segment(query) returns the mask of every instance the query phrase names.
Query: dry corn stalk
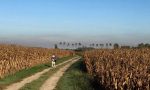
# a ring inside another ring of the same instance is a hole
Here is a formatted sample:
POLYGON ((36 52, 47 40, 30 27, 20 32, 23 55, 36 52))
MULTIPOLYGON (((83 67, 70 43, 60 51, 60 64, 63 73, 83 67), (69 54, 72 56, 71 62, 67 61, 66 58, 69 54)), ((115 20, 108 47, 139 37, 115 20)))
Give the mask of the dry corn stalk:
POLYGON ((86 67, 88 71, 90 74, 95 76, 99 80, 99 84, 103 86, 108 90, 108 89, 113 90, 117 89, 118 90, 142 90, 149 90, 150 84, 150 49, 146 49, 113 49, 111 50, 107 49, 87 51, 84 54, 85 61, 86 67))
POLYGON ((25 47, 21 46, 11 45, 0 44, 0 78, 2 78, 7 75, 11 74, 23 69, 35 66, 36 65, 44 63, 51 61, 50 60, 51 55, 54 53, 59 57, 62 57, 71 55, 74 53, 71 51, 55 49, 38 48, 25 47))

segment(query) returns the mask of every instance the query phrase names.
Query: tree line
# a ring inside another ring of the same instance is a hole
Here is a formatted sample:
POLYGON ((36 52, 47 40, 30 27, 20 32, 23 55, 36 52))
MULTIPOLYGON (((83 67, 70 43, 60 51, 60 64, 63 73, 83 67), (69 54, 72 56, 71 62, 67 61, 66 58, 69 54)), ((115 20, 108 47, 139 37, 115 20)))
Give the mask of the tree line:
POLYGON ((102 43, 90 43, 92 44, 84 45, 83 43, 79 42, 72 43, 66 42, 60 42, 56 44, 55 43, 54 48, 58 48, 62 47, 66 48, 70 47, 77 48, 115 48, 113 49, 122 48, 150 48, 150 44, 149 43, 143 44, 145 43, 141 43, 136 46, 122 45, 121 45, 117 43, 104 43, 106 44, 102 43))
POLYGON ((86 45, 82 44, 84 43, 78 42, 73 43, 65 42, 60 42, 54 45, 55 48, 59 48, 59 46, 62 47, 67 47, 65 48, 70 47, 83 48, 87 47, 92 48, 107 48, 112 47, 112 43, 108 43, 104 44, 93 43, 86 45))

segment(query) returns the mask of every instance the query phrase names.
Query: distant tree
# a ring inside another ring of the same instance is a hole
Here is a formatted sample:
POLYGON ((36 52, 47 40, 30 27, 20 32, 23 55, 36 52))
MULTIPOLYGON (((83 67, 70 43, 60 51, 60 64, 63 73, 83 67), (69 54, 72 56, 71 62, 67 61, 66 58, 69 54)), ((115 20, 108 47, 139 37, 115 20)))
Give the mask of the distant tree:
POLYGON ((54 46, 55 49, 58 49, 58 47, 56 43, 54 46))
POLYGON ((100 44, 99 45, 102 49, 102 44, 100 44))
MULTIPOLYGON (((79 52, 83 51, 92 50, 95 48, 90 47, 86 47, 85 46, 75 49, 75 51, 79 52)), ((80 52, 80 54, 81 54, 81 53, 80 52)))
POLYGON ((119 48, 119 44, 115 43, 114 45, 114 49, 118 49, 119 48))
POLYGON ((105 47, 104 46, 104 44, 100 44, 101 48, 105 47))
POLYGON ((92 46, 94 47, 95 45, 93 42, 92 46))
POLYGON ((111 42, 110 44, 109 42, 109 46, 112 46, 111 42))
POLYGON ((69 43, 66 45, 69 46, 71 44, 69 43))
POLYGON ((79 45, 77 44, 79 43, 75 43, 75 46, 79 45))
POLYGON ((74 44, 71 45, 74 46, 74 44))
POLYGON ((147 44, 141 43, 139 45, 138 43, 138 48, 150 48, 150 44, 146 43, 147 44))
POLYGON ((62 42, 58 43, 61 45, 62 45, 62 42))
POLYGON ((145 46, 144 43, 140 43, 139 45, 138 43, 138 48, 143 48, 145 46))
POLYGON ((146 43, 145 46, 145 47, 150 48, 150 44, 146 43))
POLYGON ((96 44, 96 47, 100 46, 98 45, 100 44, 96 44))
POLYGON ((122 46, 119 48, 128 49, 132 47, 129 46, 122 46))
POLYGON ((104 47, 104 44, 101 45, 104 47))
POLYGON ((92 44, 90 44, 90 47, 92 47, 92 44))
POLYGON ((67 44, 65 43, 67 42, 63 42, 63 45, 67 44))
POLYGON ((108 48, 108 43, 106 43, 106 48, 108 48))
POLYGON ((82 45, 79 41, 78 45, 81 46, 82 45))

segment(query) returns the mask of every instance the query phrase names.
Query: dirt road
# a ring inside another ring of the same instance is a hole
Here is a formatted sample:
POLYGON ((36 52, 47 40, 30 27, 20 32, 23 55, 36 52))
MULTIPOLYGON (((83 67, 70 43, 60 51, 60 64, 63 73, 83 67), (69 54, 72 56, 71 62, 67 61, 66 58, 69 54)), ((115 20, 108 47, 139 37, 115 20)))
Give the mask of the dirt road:
MULTIPOLYGON (((31 82, 37 79, 43 74, 47 72, 51 69, 53 68, 49 68, 47 69, 46 69, 31 76, 26 78, 21 81, 10 85, 11 86, 5 87, 7 88, 3 90, 18 90, 26 84, 31 82)), ((72 61, 77 60, 77 57, 74 58, 69 60, 68 60, 60 64, 56 65, 56 67, 68 62, 72 61)), ((66 65, 68 66, 73 62, 69 63, 66 65)), ((46 90, 48 89, 43 89, 46 90)), ((50 90, 49 88, 48 90, 50 90)), ((62 69, 61 70, 62 72, 62 69)), ((48 86, 49 86, 49 85, 48 84, 48 86)))
POLYGON ((59 80, 63 75, 68 68, 74 63, 78 60, 80 59, 76 59, 72 61, 71 62, 64 66, 60 69, 54 74, 44 83, 40 89, 41 90, 52 90, 56 87, 57 83, 59 80))

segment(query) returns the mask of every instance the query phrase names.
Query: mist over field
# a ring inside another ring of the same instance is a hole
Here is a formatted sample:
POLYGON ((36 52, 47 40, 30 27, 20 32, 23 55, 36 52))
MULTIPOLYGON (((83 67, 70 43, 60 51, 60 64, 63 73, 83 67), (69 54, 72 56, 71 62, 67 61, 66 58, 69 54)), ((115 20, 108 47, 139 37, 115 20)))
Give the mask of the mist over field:
POLYGON ((124 45, 128 45, 135 46, 140 43, 149 43, 150 41, 149 36, 139 35, 135 36, 137 35, 125 35, 127 36, 123 35, 122 37, 107 35, 101 35, 93 36, 95 35, 91 36, 90 35, 87 37, 75 35, 79 37, 68 36, 66 35, 67 36, 59 35, 39 36, 28 36, 30 37, 23 36, 19 36, 19 35, 15 37, 1 38, 0 37, 0 42, 2 43, 19 44, 27 46, 44 47, 50 48, 54 47, 54 44, 59 44, 60 42, 73 43, 80 42, 84 45, 86 46, 87 44, 87 46, 92 43, 118 43, 124 45))

